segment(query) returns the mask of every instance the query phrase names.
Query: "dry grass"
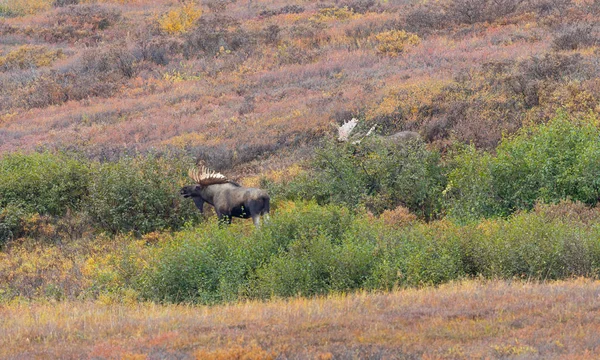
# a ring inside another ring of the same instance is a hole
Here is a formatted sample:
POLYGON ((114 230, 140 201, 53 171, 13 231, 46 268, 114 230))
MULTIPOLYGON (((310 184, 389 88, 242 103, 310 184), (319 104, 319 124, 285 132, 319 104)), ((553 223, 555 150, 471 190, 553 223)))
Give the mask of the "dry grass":
POLYGON ((469 281, 444 285, 438 288, 403 290, 385 294, 334 295, 326 298, 279 300, 266 303, 252 302, 211 307, 171 305, 165 306, 147 303, 119 304, 104 304, 100 302, 16 303, 0 305, 0 358, 131 358, 265 359, 340 358, 442 358, 455 359, 488 358, 591 359, 600 357, 600 282, 582 279, 549 283, 505 282, 495 281, 487 282, 469 281))

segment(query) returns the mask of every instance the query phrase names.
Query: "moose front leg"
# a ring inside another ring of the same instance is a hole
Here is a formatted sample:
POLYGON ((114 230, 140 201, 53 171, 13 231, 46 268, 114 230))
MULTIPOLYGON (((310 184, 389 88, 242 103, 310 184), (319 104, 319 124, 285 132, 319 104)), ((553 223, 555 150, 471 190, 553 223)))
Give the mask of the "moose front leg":
POLYGON ((254 215, 252 216, 253 222, 256 228, 259 228, 260 226, 260 215, 254 215))

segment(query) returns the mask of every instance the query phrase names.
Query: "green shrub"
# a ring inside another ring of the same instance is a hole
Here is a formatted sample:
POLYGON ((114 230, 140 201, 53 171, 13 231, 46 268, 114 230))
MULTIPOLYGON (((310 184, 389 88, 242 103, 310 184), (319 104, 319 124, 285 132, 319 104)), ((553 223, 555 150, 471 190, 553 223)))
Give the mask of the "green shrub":
POLYGON ((117 162, 97 164, 94 169, 87 202, 90 215, 99 227, 112 233, 125 232, 132 232, 140 234, 162 229, 176 229, 188 222, 198 218, 199 214, 192 201, 188 201, 179 195, 179 189, 185 182, 185 162, 178 159, 148 157, 124 158, 117 162))
POLYGON ((497 154, 492 169, 497 193, 503 207, 508 211, 519 209, 531 209, 537 200, 553 203, 566 198, 594 205, 600 198, 600 132, 596 119, 570 119, 565 113, 561 113, 548 123, 524 128, 513 137, 505 139, 497 149, 497 154))
POLYGON ((369 287, 377 289, 389 289, 400 286, 413 286, 432 285, 462 278, 466 275, 462 260, 460 239, 456 234, 456 225, 443 221, 428 225, 422 224, 391 232, 386 236, 386 240, 380 246, 381 259, 377 264, 368 282, 369 287))
MULTIPOLYGON (((245 297, 280 295, 288 294, 282 291, 272 292, 272 286, 264 287, 264 276, 256 276, 256 270, 265 267, 274 268, 278 260, 284 254, 297 252, 299 244, 305 241, 314 242, 321 237, 339 243, 348 227, 352 225, 353 217, 348 211, 333 206, 321 207, 315 204, 295 203, 281 210, 279 216, 275 217, 259 231, 253 231, 249 234, 245 233, 244 223, 238 223, 226 228, 219 228, 215 222, 199 228, 178 233, 175 240, 157 248, 153 262, 144 273, 140 291, 145 297, 159 301, 187 302, 192 301, 207 303, 236 300, 245 297)), ((291 262, 286 262, 281 266, 291 266, 291 262)), ((320 259, 325 261, 326 257, 320 259)))
POLYGON ((458 154, 453 161, 454 166, 448 176, 448 185, 446 189, 448 214, 459 218, 477 218, 498 215, 508 215, 519 209, 531 209, 537 201, 556 203, 563 199, 570 199, 592 205, 597 203, 600 198, 600 131, 596 118, 573 119, 560 112, 556 117, 546 124, 527 126, 511 137, 505 137, 496 150, 496 156, 486 153, 478 153, 471 147, 458 154))
POLYGON ((23 230, 23 221, 27 214, 22 208, 17 205, 10 204, 0 208, 0 246, 11 240, 20 236, 23 230))
POLYGON ((534 211, 518 213, 512 216, 463 225, 444 220, 396 228, 387 227, 375 218, 331 206, 319 206, 313 203, 293 203, 283 206, 270 222, 257 231, 250 224, 236 223, 229 227, 219 227, 216 221, 177 233, 172 240, 166 239, 150 250, 152 254, 147 266, 136 270, 125 266, 121 277, 129 279, 118 282, 132 284, 143 298, 163 302, 183 302, 216 303, 251 298, 287 297, 300 295, 307 296, 365 289, 390 289, 400 287, 433 285, 469 277, 539 279, 560 279, 576 276, 598 276, 600 269, 600 228, 597 224, 598 210, 586 210, 567 202, 556 205, 538 205, 534 211))
POLYGON ((472 144, 461 149, 452 156, 452 164, 449 166, 453 169, 448 173, 447 186, 444 192, 447 215, 455 219, 468 220, 477 219, 481 217, 490 217, 502 213, 496 196, 491 165, 493 158, 490 154, 478 152, 472 144))
POLYGON ((73 157, 62 154, 54 154, 47 152, 26 154, 18 153, 9 154, 0 159, 0 207, 5 207, 11 205, 19 207, 29 213, 38 213, 59 216, 64 214, 68 209, 79 210, 86 195, 90 175, 87 164, 73 157))
POLYGON ((590 226, 568 218, 552 218, 547 215, 547 206, 537 213, 521 213, 502 221, 486 221, 477 225, 472 225, 461 230, 463 238, 467 240, 464 250, 469 262, 472 266, 470 272, 490 278, 509 278, 514 277, 540 279, 557 279, 575 276, 596 276, 600 267, 600 228, 594 225, 590 226))
POLYGON ((354 220, 339 237, 333 237, 321 228, 317 232, 302 234, 291 243, 286 251, 281 251, 273 256, 270 261, 257 269, 255 281, 253 287, 258 297, 326 294, 333 291, 345 291, 359 289, 363 287, 378 259, 376 255, 377 233, 373 226, 354 218, 354 220))
POLYGON ((417 140, 395 143, 373 137, 358 144, 347 143, 341 144, 330 142, 317 152, 310 172, 285 186, 282 196, 290 198, 316 199, 320 204, 340 204, 352 209, 364 207, 377 214, 402 205, 426 220, 433 218, 439 213, 441 194, 445 181, 440 164, 439 153, 427 149, 424 143, 417 140))
POLYGON ((214 242, 198 233, 187 233, 185 238, 180 237, 175 241, 159 249, 151 266, 146 270, 142 284, 142 295, 151 299, 170 302, 179 302, 192 299, 198 299, 203 302, 212 302, 215 297, 218 286, 218 279, 216 272, 221 264, 217 263, 213 251, 214 242))

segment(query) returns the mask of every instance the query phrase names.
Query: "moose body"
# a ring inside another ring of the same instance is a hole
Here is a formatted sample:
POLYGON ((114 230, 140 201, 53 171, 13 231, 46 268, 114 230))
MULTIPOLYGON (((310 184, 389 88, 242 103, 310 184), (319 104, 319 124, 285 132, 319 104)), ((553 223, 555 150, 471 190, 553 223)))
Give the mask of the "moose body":
MULTIPOLYGON (((213 206, 218 217, 230 223, 232 217, 245 218, 252 218, 255 225, 258 227, 260 223, 260 216, 264 216, 268 218, 270 203, 270 198, 266 191, 260 189, 243 187, 236 183, 228 180, 224 177, 202 179, 200 176, 191 176, 198 184, 186 186, 181 189, 180 193, 183 197, 192 199, 199 210, 203 213, 204 202, 213 206), (214 179, 222 179, 215 183, 214 179)), ((189 172, 193 175, 192 171, 189 172)))
POLYGON ((398 143, 415 140, 421 140, 421 137, 419 133, 412 131, 401 131, 394 134, 387 136, 383 137, 388 141, 390 141, 394 143, 398 143))

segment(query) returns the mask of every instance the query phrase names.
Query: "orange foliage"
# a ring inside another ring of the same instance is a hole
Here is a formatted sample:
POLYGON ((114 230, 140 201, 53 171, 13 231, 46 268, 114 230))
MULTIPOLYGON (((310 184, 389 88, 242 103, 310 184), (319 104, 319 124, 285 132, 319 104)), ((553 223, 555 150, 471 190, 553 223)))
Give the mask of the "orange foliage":
POLYGON ((417 220, 416 215, 410 213, 408 209, 402 206, 400 206, 392 210, 385 210, 380 216, 386 225, 393 227, 400 227, 409 225, 417 220))
POLYGON ((241 347, 239 345, 213 351, 200 350, 196 351, 194 355, 196 359, 201 360, 243 360, 272 360, 276 358, 276 353, 266 351, 256 344, 248 347, 241 347))

